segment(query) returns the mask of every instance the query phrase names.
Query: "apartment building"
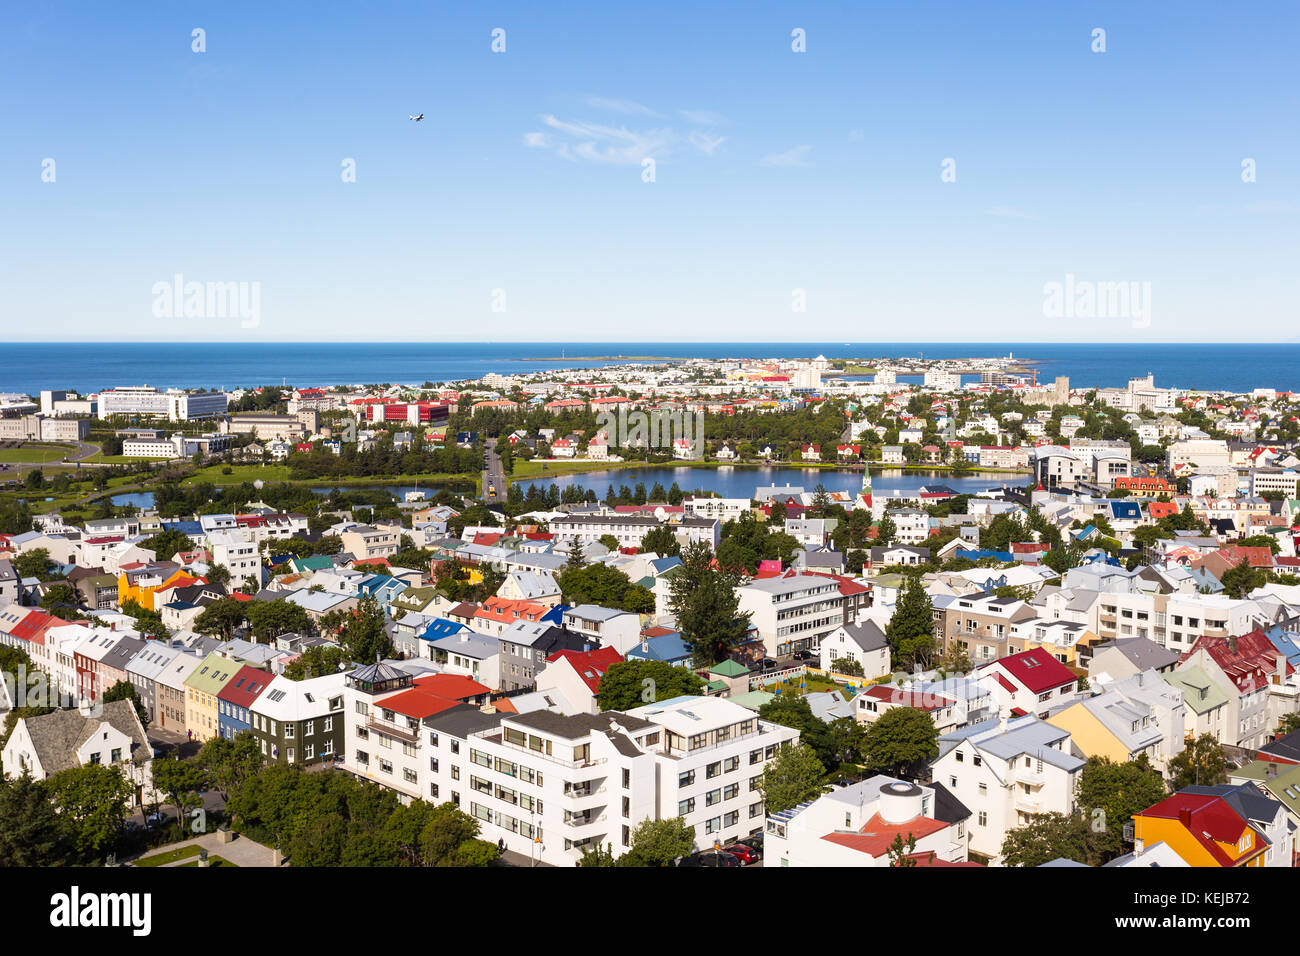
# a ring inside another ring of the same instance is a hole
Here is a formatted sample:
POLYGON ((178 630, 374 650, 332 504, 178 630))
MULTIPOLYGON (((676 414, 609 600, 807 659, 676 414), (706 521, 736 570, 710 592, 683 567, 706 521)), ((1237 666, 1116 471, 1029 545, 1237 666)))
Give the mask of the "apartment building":
POLYGON ((233 586, 242 586, 247 579, 251 579, 259 589, 262 583, 262 567, 257 544, 242 533, 222 532, 215 532, 208 535, 208 541, 213 563, 227 568, 230 574, 230 581, 233 586))
POLYGON ((768 656, 783 656, 796 651, 819 651, 822 639, 843 624, 843 596, 835 579, 823 575, 787 573, 779 577, 753 580, 736 588, 740 611, 751 613, 751 625, 757 629, 768 656))
POLYGON ((249 727, 263 754, 270 760, 306 766, 319 763, 332 763, 344 746, 344 700, 345 674, 334 673, 300 681, 293 681, 281 675, 274 677, 246 707, 249 727))
POLYGON ((622 655, 641 643, 641 616, 635 613, 588 604, 571 607, 563 613, 563 626, 571 632, 599 645, 612 648, 622 655))
POLYGON ((736 520, 751 509, 751 500, 747 498, 734 498, 690 497, 682 501, 685 516, 717 520, 725 524, 727 521, 736 520))
POLYGON ((400 529, 389 527, 378 527, 366 525, 355 525, 340 534, 343 550, 358 560, 388 557, 398 552, 400 545, 400 529))
POLYGON ((946 651, 954 647, 965 652, 973 664, 998 659, 1011 653, 1009 642, 1018 626, 1038 617, 1034 609, 1018 598, 1000 597, 985 592, 955 597, 943 611, 943 633, 935 636, 946 651))
POLYGON ((505 691, 534 689, 536 674, 544 667, 547 657, 561 650, 593 650, 598 646, 595 642, 547 622, 528 622, 520 621, 506 628, 498 637, 498 662, 500 688, 505 691))
POLYGON ((188 392, 172 388, 164 392, 148 385, 119 387, 98 392, 98 410, 100 418, 107 418, 115 414, 165 418, 174 421, 186 421, 225 415, 228 405, 228 395, 223 392, 188 392))
POLYGON ((932 765, 933 780, 944 785, 973 814, 969 830, 969 850, 998 863, 1007 831, 1026 824, 1032 815, 1052 812, 1070 815, 1075 810, 1078 779, 1086 760, 1073 755, 1069 732, 1032 716, 1011 720, 990 720, 953 731, 939 739, 939 755, 932 765))

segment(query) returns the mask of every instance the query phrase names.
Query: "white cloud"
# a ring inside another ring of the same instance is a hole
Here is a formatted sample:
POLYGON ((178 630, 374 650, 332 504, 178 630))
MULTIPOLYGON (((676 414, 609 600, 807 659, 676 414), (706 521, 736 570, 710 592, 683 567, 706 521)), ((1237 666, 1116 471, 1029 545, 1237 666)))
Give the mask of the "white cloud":
POLYGON ((524 140, 526 145, 533 148, 545 148, 550 145, 548 136, 543 132, 530 132, 524 134, 524 140))
POLYGON ((661 156, 670 150, 676 139, 669 128, 640 131, 584 121, 568 121, 549 114, 541 117, 542 122, 552 130, 563 135, 555 147, 558 155, 568 159, 604 163, 636 165, 647 157, 661 156))
POLYGON ((848 142, 861 142, 865 140, 865 135, 863 130, 859 129, 854 129, 849 131, 848 138, 848 142))
POLYGON ((810 145, 799 145, 785 152, 765 155, 760 161, 760 165, 772 167, 799 167, 811 165, 807 157, 813 147, 810 145))
POLYGON ((1013 218, 1027 220, 1036 220, 1039 218, 1036 214, 1005 206, 996 206, 989 209, 985 210, 985 214, 1004 218, 1013 218))

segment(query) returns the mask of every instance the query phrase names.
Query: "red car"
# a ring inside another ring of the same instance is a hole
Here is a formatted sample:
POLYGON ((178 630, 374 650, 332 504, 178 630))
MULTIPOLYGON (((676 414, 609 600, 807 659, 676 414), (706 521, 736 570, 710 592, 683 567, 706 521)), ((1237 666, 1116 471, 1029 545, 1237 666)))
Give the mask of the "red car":
POLYGON ((737 843, 725 847, 725 852, 738 858, 742 864, 748 865, 757 862, 761 857, 759 853, 752 848, 743 844, 737 843))

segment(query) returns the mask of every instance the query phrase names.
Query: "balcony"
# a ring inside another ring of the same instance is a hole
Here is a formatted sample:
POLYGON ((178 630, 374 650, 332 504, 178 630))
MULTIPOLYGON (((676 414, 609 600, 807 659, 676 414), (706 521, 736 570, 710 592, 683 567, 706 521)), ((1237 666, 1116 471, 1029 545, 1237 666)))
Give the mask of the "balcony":
POLYGON ((414 745, 419 743, 419 735, 417 731, 400 728, 394 725, 378 721, 371 717, 366 724, 368 731, 385 735, 402 741, 406 743, 414 745))
POLYGON ((1015 771, 1014 777, 1016 782, 1025 784, 1031 787, 1038 788, 1042 787, 1045 782, 1045 777, 1041 770, 1034 768, 1026 768, 1022 766, 1018 766, 1015 771))

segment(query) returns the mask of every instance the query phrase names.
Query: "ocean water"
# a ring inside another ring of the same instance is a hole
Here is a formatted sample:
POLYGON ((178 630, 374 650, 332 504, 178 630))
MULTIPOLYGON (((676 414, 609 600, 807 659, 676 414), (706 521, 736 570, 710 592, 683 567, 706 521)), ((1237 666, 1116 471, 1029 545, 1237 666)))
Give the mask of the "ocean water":
POLYGON ((389 383, 416 384, 477 378, 490 372, 510 373, 601 365, 606 361, 583 361, 583 357, 752 358, 878 358, 901 357, 1013 357, 1033 362, 1043 382, 1065 374, 1076 387, 1122 386, 1131 378, 1153 373, 1158 386, 1240 391, 1261 387, 1300 391, 1300 343, 1263 344, 1005 343, 681 343, 455 343, 0 343, 0 392, 38 393, 43 389, 65 389, 88 393, 115 386, 148 384, 159 387, 244 387, 286 383, 301 386, 389 383))

